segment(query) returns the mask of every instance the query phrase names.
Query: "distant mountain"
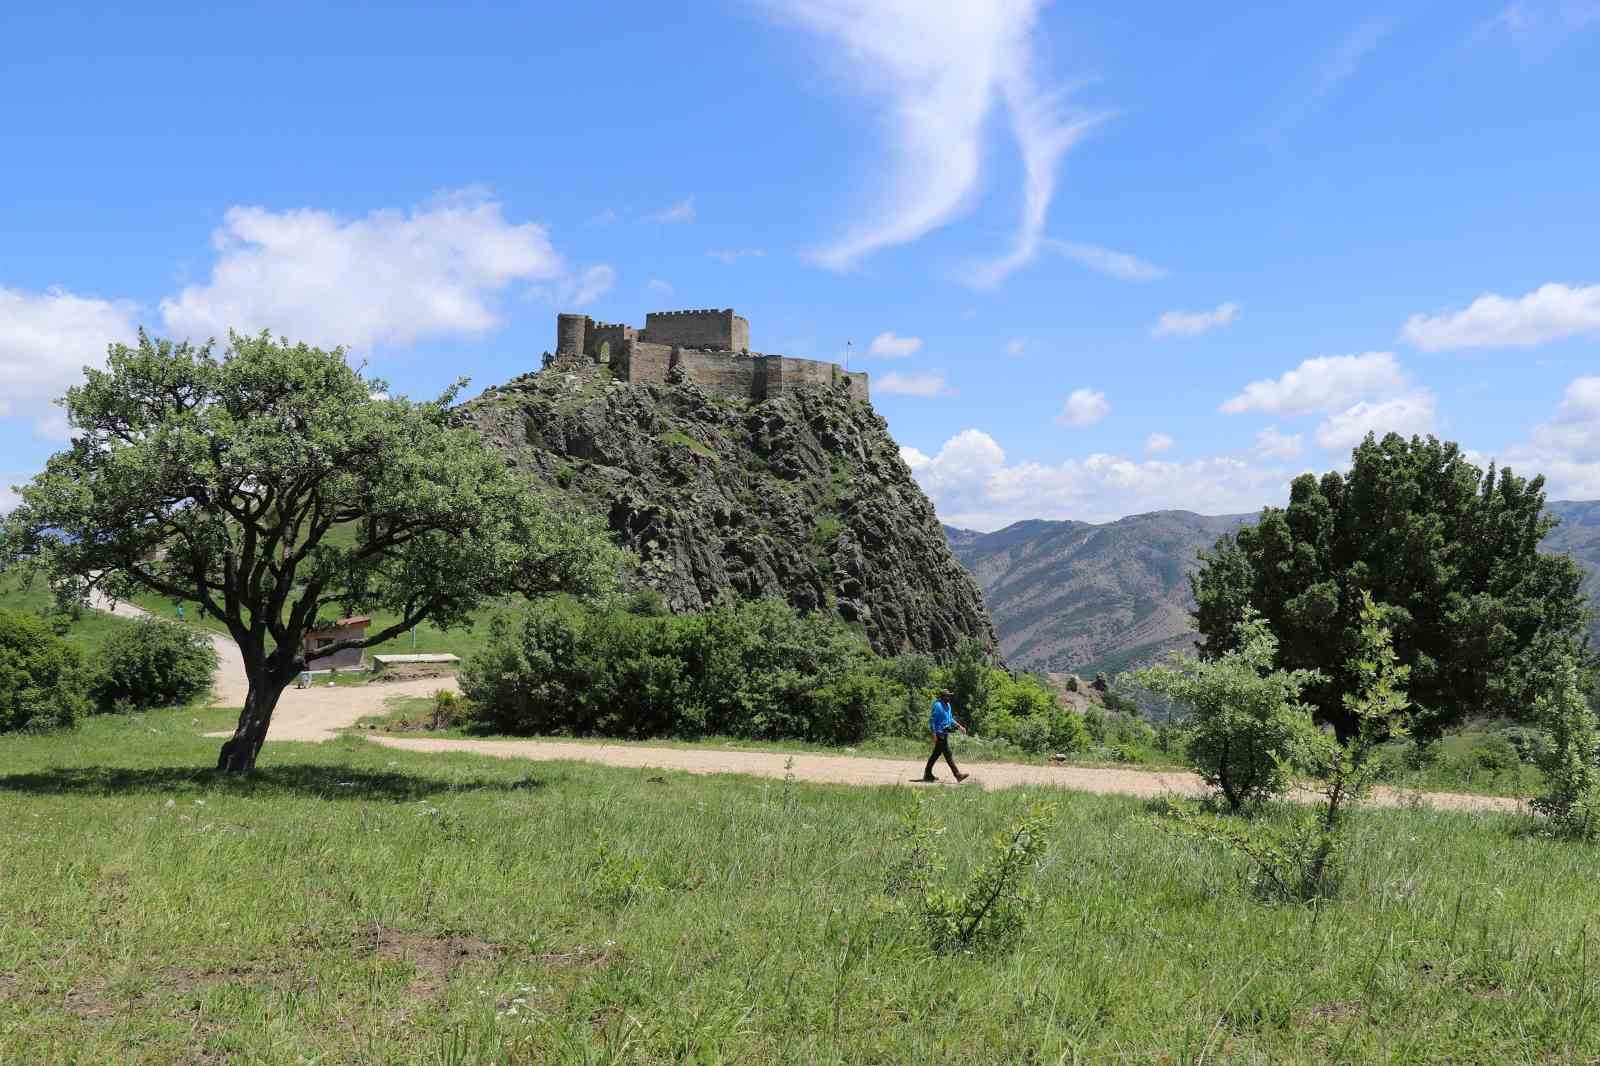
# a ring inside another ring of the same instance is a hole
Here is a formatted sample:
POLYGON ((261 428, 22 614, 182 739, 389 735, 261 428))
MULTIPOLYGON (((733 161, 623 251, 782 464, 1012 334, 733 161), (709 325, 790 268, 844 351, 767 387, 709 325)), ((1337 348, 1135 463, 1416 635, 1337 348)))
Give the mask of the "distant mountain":
MULTIPOLYGON (((944 527, 952 549, 983 590, 1006 659, 1013 667, 1082 673, 1113 673, 1157 660, 1173 649, 1191 649, 1195 636, 1188 613, 1192 606, 1186 575, 1197 566, 1197 552, 1212 546, 1218 537, 1255 520, 1256 514, 1205 516, 1183 511, 1160 511, 1101 524, 1066 521, 1024 521, 990 534, 944 527)), ((1572 555, 1587 570, 1586 590, 1600 612, 1600 501, 1550 503, 1549 508, 1563 522, 1546 542, 1546 549, 1572 555)), ((1599 617, 1590 628, 1600 644, 1599 617)))

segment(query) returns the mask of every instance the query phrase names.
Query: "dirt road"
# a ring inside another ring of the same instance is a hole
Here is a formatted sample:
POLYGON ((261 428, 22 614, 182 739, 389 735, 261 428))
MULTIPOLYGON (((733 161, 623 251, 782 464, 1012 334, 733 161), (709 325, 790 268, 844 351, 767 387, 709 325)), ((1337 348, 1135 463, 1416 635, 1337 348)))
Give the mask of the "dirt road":
MULTIPOLYGON (((855 785, 890 785, 906 783, 921 773, 920 761, 798 753, 791 756, 781 753, 662 747, 630 742, 599 744, 553 741, 438 739, 367 735, 370 741, 388 747, 421 752, 461 751, 505 758, 582 761, 622 767, 671 769, 703 774, 738 773, 781 779, 791 771, 796 780, 855 785)), ((319 741, 331 739, 364 716, 383 713, 387 701, 396 697, 427 696, 441 689, 459 690, 453 678, 334 688, 325 686, 285 691, 270 726, 268 741, 319 741)), ((968 787, 999 788, 1047 785, 1082 791, 1143 797, 1204 795, 1206 788, 1198 778, 1188 773, 1001 763, 974 763, 968 787)), ((1421 805, 1440 809, 1519 812, 1525 805, 1516 799, 1445 793, 1417 793, 1379 788, 1372 801, 1383 806, 1421 805)), ((247 690, 242 659, 230 638, 211 635, 220 659, 212 703, 222 706, 242 706, 247 690)), ((136 618, 145 612, 127 604, 117 604, 115 614, 136 618)))
MULTIPOLYGON (((364 716, 384 713, 386 701, 398 697, 429 696, 442 689, 459 691, 454 678, 438 678, 354 687, 329 687, 325 684, 307 689, 287 688, 276 708, 268 735, 268 740, 321 741, 331 739, 364 716)), ((249 691, 243 661, 236 644, 225 635, 209 634, 220 661, 213 683, 212 705, 226 707, 242 707, 249 691)), ((114 608, 102 600, 94 606, 124 617, 137 618, 147 613, 128 603, 117 603, 114 608)), ((223 738, 231 732, 206 734, 223 738)))

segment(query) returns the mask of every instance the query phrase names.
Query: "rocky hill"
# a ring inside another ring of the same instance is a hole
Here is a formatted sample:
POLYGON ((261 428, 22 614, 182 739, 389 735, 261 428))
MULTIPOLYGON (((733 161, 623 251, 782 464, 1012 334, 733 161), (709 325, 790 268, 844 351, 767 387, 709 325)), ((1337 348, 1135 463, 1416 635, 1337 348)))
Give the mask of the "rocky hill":
POLYGON ((781 597, 801 609, 826 609, 860 625, 879 652, 945 652, 967 636, 995 645, 994 631, 977 585, 952 554, 930 502, 913 479, 881 417, 842 389, 816 386, 760 402, 716 396, 683 379, 663 385, 620 382, 589 360, 563 361, 488 391, 462 408, 461 417, 539 485, 605 517, 619 542, 639 557, 638 581, 658 590, 673 611, 695 611, 725 595, 781 597))
MULTIPOLYGON (((982 586, 999 634, 1003 655, 1012 666, 1092 675, 1099 670, 1111 673, 1156 660, 1173 649, 1190 649, 1195 635, 1188 614, 1192 604, 1187 581, 1199 550, 1210 547, 1219 536, 1255 519, 1255 515, 1204 516, 1179 510, 1133 516, 1101 525, 1069 521, 1027 521, 989 534, 946 528, 953 550, 982 586)), ((1600 612, 1600 502, 1554 502, 1548 508, 1563 521, 1544 547, 1572 555, 1589 572, 1585 587, 1600 612)), ((1599 617, 1591 628, 1600 645, 1599 617)))

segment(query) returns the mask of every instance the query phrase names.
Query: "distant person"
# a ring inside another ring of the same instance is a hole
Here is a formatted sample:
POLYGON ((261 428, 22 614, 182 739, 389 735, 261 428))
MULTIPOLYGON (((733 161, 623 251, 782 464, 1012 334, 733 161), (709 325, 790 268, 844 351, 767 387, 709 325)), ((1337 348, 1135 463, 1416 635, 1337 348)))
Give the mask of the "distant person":
POLYGON ((929 724, 934 742, 933 750, 927 762, 922 781, 933 782, 938 780, 934 774, 934 767, 938 759, 942 755, 958 782, 965 780, 970 775, 960 772, 953 759, 948 740, 948 734, 953 728, 967 734, 967 729, 954 719, 952 705, 952 693, 947 690, 941 690, 932 705, 929 724))

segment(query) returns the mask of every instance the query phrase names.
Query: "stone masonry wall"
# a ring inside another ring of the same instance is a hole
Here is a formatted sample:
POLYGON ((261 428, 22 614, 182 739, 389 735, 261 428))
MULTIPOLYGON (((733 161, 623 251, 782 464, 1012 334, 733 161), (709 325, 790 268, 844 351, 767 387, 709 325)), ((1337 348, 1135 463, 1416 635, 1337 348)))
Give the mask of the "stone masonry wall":
POLYGON ((614 360, 626 342, 635 339, 637 332, 633 327, 621 324, 596 323, 591 321, 587 324, 585 354, 598 359, 603 344, 609 345, 609 350, 614 360))
POLYGON ((764 361, 764 384, 762 395, 768 399, 780 397, 793 388, 810 385, 827 387, 834 384, 835 364, 820 361, 776 355, 767 355, 764 361))
POLYGON ((639 335, 639 339, 653 343, 739 352, 749 350, 749 322, 729 309, 716 310, 703 310, 647 313, 645 329, 639 335))
POLYGON ((707 391, 714 394, 745 399, 756 398, 757 373, 758 361, 738 353, 726 352, 708 352, 679 348, 674 351, 674 365, 682 368, 689 379, 707 391))
POLYGON ((666 380, 673 350, 670 346, 629 339, 623 346, 624 357, 622 366, 613 358, 613 370, 624 380, 635 383, 664 384, 666 380))

